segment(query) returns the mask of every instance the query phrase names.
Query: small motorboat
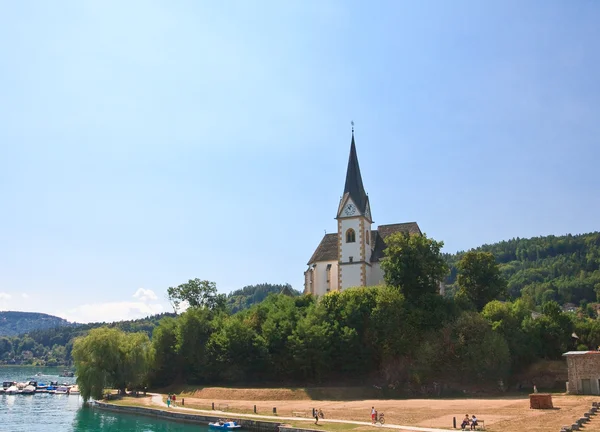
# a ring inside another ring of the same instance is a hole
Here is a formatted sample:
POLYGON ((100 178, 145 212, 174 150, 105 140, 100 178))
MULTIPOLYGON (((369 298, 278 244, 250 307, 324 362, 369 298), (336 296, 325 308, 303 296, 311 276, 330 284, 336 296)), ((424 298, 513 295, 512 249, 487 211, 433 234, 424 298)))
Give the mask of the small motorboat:
POLYGON ((15 394, 19 393, 19 390, 17 386, 15 385, 11 385, 13 386, 8 387, 5 392, 7 394, 15 394))
POLYGON ((16 382, 12 381, 5 381, 4 383, 3 381, 2 388, 5 390, 14 385, 16 385, 16 382))
POLYGON ((28 385, 24 387, 21 393, 25 395, 26 394, 31 394, 35 393, 36 389, 36 387, 32 385, 28 385))
POLYGON ((72 395, 79 395, 80 393, 80 391, 78 385, 73 385, 69 390, 69 394, 72 395))
POLYGON ((60 386, 56 388, 55 393, 55 394, 59 395, 60 394, 68 394, 69 390, 69 388, 65 386, 60 386))
POLYGON ((234 421, 216 421, 218 422, 213 422, 209 423, 209 427, 215 429, 222 429, 226 430, 237 429, 241 428, 241 425, 234 421))

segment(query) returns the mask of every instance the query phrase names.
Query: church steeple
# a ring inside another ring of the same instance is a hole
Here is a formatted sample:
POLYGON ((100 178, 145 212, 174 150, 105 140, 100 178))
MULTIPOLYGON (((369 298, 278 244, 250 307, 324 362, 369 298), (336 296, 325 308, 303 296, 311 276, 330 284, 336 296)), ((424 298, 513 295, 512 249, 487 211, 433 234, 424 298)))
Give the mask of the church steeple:
POLYGON ((352 127, 352 135, 351 146, 347 170, 344 192, 344 196, 345 198, 347 193, 348 195, 356 205, 361 214, 365 214, 366 209, 368 202, 368 198, 364 188, 360 171, 355 142, 354 133, 354 127, 352 127))

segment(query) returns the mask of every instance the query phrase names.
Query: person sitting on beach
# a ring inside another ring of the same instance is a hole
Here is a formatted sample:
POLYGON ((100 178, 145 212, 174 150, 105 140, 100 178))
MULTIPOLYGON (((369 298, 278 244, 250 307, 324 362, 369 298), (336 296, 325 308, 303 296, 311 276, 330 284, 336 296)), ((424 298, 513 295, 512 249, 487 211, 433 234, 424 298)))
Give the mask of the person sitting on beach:
POLYGON ((472 415, 471 422, 471 430, 475 430, 476 426, 478 426, 478 422, 476 416, 477 415, 472 415))
POLYGON ((463 420, 461 424, 461 429, 464 430, 465 430, 468 425, 470 425, 471 421, 468 414, 466 414, 464 419, 463 420))

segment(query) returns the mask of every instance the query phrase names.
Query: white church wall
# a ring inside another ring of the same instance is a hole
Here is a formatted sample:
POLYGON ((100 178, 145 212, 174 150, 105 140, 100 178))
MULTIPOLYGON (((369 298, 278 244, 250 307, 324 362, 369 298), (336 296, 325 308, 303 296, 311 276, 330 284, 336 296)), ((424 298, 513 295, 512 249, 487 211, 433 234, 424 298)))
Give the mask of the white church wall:
POLYGON ((365 265, 365 282, 366 286, 368 286, 370 285, 371 275, 372 269, 370 265, 365 265))
POLYGON ((341 261, 345 263, 349 261, 349 257, 353 257, 353 261, 360 261, 360 226, 358 218, 354 218, 350 219, 342 219, 342 236, 341 261), (346 234, 349 229, 353 229, 355 232, 355 242, 351 243, 347 243, 346 240, 347 239, 346 234))
POLYGON ((339 263, 336 261, 332 261, 331 275, 331 279, 330 286, 331 291, 337 290, 339 289, 338 276, 338 269, 339 263))
POLYGON ((371 268, 370 277, 368 280, 368 285, 372 286, 377 285, 383 284, 384 282, 384 273, 380 266, 380 262, 377 262, 372 264, 371 268))
POLYGON ((327 289, 333 290, 337 288, 338 283, 337 282, 338 277, 337 266, 337 261, 324 261, 317 263, 315 268, 314 285, 314 294, 318 296, 324 295, 328 292, 327 289), (327 270, 327 265, 331 265, 329 273, 327 270), (328 272, 330 281, 328 284, 328 272))
POLYGON ((362 264, 347 264, 341 266, 342 272, 342 285, 343 289, 361 286, 361 270, 362 264))
MULTIPOLYGON (((365 260, 366 262, 370 262, 372 253, 372 246, 374 246, 370 244, 371 240, 371 224, 369 224, 366 220, 364 223, 365 239, 369 239, 367 240, 370 242, 365 244, 365 260)), ((367 276, 367 281, 369 280, 367 276)))

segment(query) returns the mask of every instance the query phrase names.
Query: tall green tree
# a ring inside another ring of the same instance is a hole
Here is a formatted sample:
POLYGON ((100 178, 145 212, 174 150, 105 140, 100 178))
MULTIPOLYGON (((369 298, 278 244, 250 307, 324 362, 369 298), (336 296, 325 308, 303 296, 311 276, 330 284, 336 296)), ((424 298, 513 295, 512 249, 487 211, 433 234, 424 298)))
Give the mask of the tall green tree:
POLYGON ((146 385, 149 367, 153 358, 153 349, 146 333, 135 333, 127 334, 118 329, 103 327, 89 331, 87 336, 79 338, 75 340, 72 353, 75 364, 77 379, 81 394, 85 401, 91 398, 98 399, 102 397, 103 389, 107 387, 117 388, 123 394, 127 388, 136 389, 146 385))
POLYGON ((471 301, 476 306, 479 311, 490 301, 497 299, 506 294, 507 283, 500 273, 499 267, 493 254, 488 252, 469 251, 462 257, 457 266, 459 271, 457 280, 460 288, 459 292, 471 301))
POLYGON ((155 355, 152 367, 152 372, 151 381, 152 385, 166 386, 176 381, 181 370, 181 358, 178 347, 178 321, 170 317, 167 317, 162 319, 154 330, 152 336, 152 343, 155 351, 155 355))
POLYGON ((380 266, 384 271, 384 276, 386 284, 400 289, 408 302, 413 302, 417 301, 427 294, 438 293, 439 285, 444 279, 448 272, 448 267, 441 253, 443 243, 427 238, 426 234, 418 235, 406 233, 397 233, 386 238, 387 247, 385 251, 385 256, 380 266))
POLYGON ((217 293, 217 288, 215 283, 207 280, 201 280, 197 278, 191 279, 187 282, 174 287, 169 287, 167 290, 168 297, 175 311, 179 310, 183 301, 193 308, 197 307, 211 309, 224 308, 226 303, 226 295, 217 293))

